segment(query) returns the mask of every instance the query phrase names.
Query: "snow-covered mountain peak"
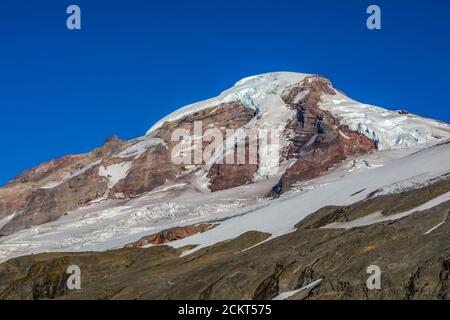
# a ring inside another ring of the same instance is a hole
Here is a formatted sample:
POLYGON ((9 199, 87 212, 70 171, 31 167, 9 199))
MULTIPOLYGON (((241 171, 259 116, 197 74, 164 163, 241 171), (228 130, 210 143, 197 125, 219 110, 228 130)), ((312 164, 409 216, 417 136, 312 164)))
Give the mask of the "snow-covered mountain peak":
POLYGON ((147 131, 146 135, 148 135, 160 127, 166 122, 175 121, 185 116, 220 104, 238 101, 247 107, 257 110, 261 109, 261 105, 268 98, 275 96, 280 97, 286 88, 300 82, 310 75, 306 74, 290 72, 272 72, 248 77, 244 78, 237 82, 230 88, 224 91, 217 97, 185 106, 177 110, 160 120, 147 131))
MULTIPOLYGON (((348 126, 351 130, 359 132, 374 140, 379 150, 412 147, 436 143, 450 139, 450 126, 445 123, 425 118, 402 111, 393 111, 355 101, 337 90, 332 94, 324 92, 321 98, 320 108, 331 113, 343 125, 348 126)), ((273 128, 285 125, 292 115, 291 110, 287 110, 281 98, 292 85, 300 84, 306 79, 310 82, 318 79, 328 82, 330 88, 332 88, 331 82, 321 77, 302 73, 288 72, 272 72, 244 78, 235 83, 232 87, 224 91, 217 97, 188 105, 177 110, 162 119, 150 128, 147 133, 148 135, 167 122, 178 120, 187 115, 225 103, 238 102, 247 107, 259 112, 260 118, 257 125, 265 127, 268 123, 273 128)), ((297 100, 299 101, 305 97, 309 91, 298 92, 297 100)))
POLYGON ((227 89, 224 93, 229 91, 241 89, 248 87, 275 87, 284 88, 293 84, 298 83, 310 75, 308 74, 292 72, 270 72, 272 73, 267 73, 246 77, 236 82, 234 86, 228 90, 227 89))

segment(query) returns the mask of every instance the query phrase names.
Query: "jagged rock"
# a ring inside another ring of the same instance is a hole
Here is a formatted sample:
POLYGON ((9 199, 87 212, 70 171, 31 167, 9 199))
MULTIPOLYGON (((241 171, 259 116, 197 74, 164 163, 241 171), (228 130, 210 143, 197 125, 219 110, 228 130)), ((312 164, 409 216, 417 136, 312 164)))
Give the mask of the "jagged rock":
POLYGON ((287 151, 288 156, 294 156, 298 160, 287 169, 280 181, 283 187, 282 191, 286 191, 295 183, 315 178, 325 172, 335 164, 346 159, 349 155, 366 153, 375 149, 375 142, 360 133, 352 131, 347 127, 340 125, 338 120, 333 117, 329 112, 320 109, 320 98, 325 92, 332 95, 336 93, 328 80, 321 77, 313 77, 292 88, 284 96, 285 103, 297 111, 297 118, 289 124, 287 129, 294 132, 292 143, 287 151), (300 101, 295 101, 300 92, 308 92, 300 101))

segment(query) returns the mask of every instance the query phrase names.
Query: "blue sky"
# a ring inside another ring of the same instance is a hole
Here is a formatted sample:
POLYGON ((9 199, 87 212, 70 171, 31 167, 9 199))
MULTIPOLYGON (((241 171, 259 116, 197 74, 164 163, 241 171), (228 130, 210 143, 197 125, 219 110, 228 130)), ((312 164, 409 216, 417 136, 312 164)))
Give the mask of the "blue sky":
POLYGON ((445 0, 423 1, 390 0, 386 1, 277 0, 171 1, 130 0, 124 1, 76 0, 68 1, 56 0, 1 0, 0 7, 0 79, 1 134, 0 185, 26 169, 48 160, 67 154, 86 152, 102 144, 106 137, 115 134, 127 139, 143 135, 150 126, 164 115, 186 104, 214 96, 244 76, 272 71, 292 71, 323 74, 332 80, 335 86, 357 100, 394 109, 404 108, 416 113, 450 122, 449 95, 450 79, 450 24, 448 17, 450 2, 445 0), (382 31, 370 31, 365 27, 366 9, 369 4, 378 4, 382 11, 382 31), (80 5, 82 12, 82 31, 69 31, 66 27, 66 7, 71 4, 80 5))

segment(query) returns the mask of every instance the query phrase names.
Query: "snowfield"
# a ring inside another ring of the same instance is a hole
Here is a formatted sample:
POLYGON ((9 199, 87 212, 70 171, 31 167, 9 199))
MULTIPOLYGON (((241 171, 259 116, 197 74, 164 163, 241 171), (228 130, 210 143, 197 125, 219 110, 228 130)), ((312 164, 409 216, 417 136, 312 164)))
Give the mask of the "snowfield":
MULTIPOLYGON (((339 223, 332 223, 323 227, 323 228, 328 229, 351 229, 353 228, 371 225, 377 223, 399 220, 400 219, 408 216, 416 212, 423 211, 427 210, 445 202, 450 201, 450 192, 448 192, 431 200, 413 209, 405 211, 400 213, 387 216, 382 215, 381 212, 376 212, 368 215, 364 217, 347 222, 339 223)), ((433 230, 433 228, 429 233, 433 230)))
MULTIPOLYGON (((360 169, 349 173, 336 168, 329 173, 310 182, 307 187, 287 194, 264 205, 258 204, 244 208, 247 213, 224 222, 217 227, 205 233, 197 235, 171 243, 175 247, 181 247, 191 243, 199 246, 184 254, 189 253, 218 242, 234 238, 250 230, 260 231, 272 234, 271 239, 292 232, 295 225, 307 216, 325 206, 334 205, 348 205, 363 200, 372 192, 399 181, 403 181, 412 178, 417 181, 419 176, 423 184, 434 178, 445 175, 450 172, 450 161, 443 161, 443 159, 450 159, 450 143, 427 148, 415 153, 392 160, 388 160, 380 167, 360 169)), ((370 163, 372 157, 379 161, 385 151, 372 153, 366 157, 370 163)))

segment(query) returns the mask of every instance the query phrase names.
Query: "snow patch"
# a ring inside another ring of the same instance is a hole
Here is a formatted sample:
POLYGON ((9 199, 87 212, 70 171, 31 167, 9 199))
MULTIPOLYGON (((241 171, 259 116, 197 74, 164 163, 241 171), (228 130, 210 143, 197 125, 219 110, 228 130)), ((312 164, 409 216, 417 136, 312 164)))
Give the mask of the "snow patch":
POLYGON ((14 213, 12 214, 7 216, 1 219, 0 220, 0 229, 12 220, 16 215, 16 213, 14 213))
POLYGON ((131 168, 133 162, 131 161, 127 161, 129 162, 118 163, 120 164, 114 164, 106 167, 102 165, 99 169, 99 176, 107 177, 108 181, 108 188, 110 189, 115 186, 118 182, 126 177, 128 173, 131 168))
POLYGON ((133 145, 127 148, 118 154, 117 157, 122 158, 128 158, 133 157, 133 159, 135 159, 139 158, 142 154, 152 147, 157 145, 160 144, 164 146, 167 146, 166 142, 162 139, 158 138, 155 138, 149 139, 145 137, 133 145))
POLYGON ((286 300, 290 297, 300 292, 310 290, 318 286, 323 280, 324 279, 319 279, 299 289, 282 293, 273 298, 272 300, 286 300))
POLYGON ((51 181, 39 188, 42 189, 52 189, 63 184, 71 179, 76 177, 84 173, 90 169, 101 163, 101 160, 98 160, 78 170, 72 174, 67 174, 61 179, 57 181, 51 181))
POLYGON ((442 203, 450 200, 450 192, 448 192, 431 200, 413 209, 400 213, 387 216, 384 215, 379 212, 373 213, 363 217, 350 221, 346 222, 342 222, 332 223, 323 227, 323 229, 349 229, 366 226, 378 223, 391 221, 395 221, 408 216, 416 212, 423 211, 430 209, 442 203))
POLYGON ((431 228, 431 229, 424 233, 424 235, 427 235, 431 233, 438 228, 447 222, 445 219, 444 221, 443 221, 435 226, 431 228))

